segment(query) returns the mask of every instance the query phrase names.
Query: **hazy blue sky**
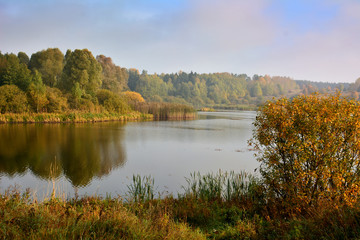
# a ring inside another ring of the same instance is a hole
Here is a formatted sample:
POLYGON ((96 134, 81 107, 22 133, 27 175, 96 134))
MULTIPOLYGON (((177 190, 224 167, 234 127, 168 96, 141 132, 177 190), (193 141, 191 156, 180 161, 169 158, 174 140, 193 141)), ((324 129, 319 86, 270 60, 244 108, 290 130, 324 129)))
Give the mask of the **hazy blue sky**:
POLYGON ((2 53, 23 51, 30 55, 38 51, 51 47, 58 47, 65 53, 67 49, 79 49, 88 48, 94 55, 103 54, 112 58, 116 64, 122 67, 144 69, 151 73, 187 71, 204 72, 223 72, 276 75, 315 81, 344 82, 354 82, 360 75, 360 0, 173 0, 12 0, 0 0, 0 49, 2 53))

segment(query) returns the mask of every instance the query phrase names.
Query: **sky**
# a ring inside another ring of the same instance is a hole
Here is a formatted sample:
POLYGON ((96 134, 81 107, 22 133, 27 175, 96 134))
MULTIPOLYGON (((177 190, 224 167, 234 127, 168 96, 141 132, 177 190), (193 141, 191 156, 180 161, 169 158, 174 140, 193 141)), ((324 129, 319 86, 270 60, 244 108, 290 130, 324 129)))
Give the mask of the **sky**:
POLYGON ((65 54, 67 49, 89 49, 94 56, 102 54, 112 58, 114 63, 122 67, 146 70, 150 73, 170 73, 182 71, 203 73, 228 72, 235 74, 285 76, 298 80, 304 80, 328 82, 353 82, 360 77, 360 0, 30 0, 0 0, 0 52, 5 53, 25 52, 30 56, 37 51, 57 47, 65 54))

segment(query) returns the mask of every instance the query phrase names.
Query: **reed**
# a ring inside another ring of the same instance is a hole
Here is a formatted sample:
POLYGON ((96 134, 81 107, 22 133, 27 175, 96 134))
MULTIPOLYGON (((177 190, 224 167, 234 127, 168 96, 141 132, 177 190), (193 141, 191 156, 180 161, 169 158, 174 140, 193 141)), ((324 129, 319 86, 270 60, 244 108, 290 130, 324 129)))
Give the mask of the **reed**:
POLYGON ((138 112, 130 112, 126 114, 110 113, 96 113, 74 112, 70 112, 66 113, 22 113, 18 114, 12 113, 4 114, 0 114, 0 123, 69 123, 97 122, 108 121, 120 121, 137 120, 152 119, 152 115, 138 112))
POLYGON ((252 195, 254 188, 259 185, 258 180, 253 176, 243 171, 239 173, 235 173, 234 171, 226 172, 219 171, 217 174, 210 173, 202 175, 198 172, 191 173, 189 178, 186 179, 188 185, 182 187, 185 192, 183 196, 191 196, 201 200, 212 201, 216 200, 223 201, 239 201, 248 198, 252 195))
POLYGON ((139 102, 131 106, 137 111, 147 114, 152 114, 155 120, 176 120, 195 119, 197 115, 196 116, 196 112, 194 108, 190 106, 182 104, 171 103, 155 102, 139 102))
POLYGON ((258 107, 257 105, 251 104, 238 104, 234 105, 224 104, 215 104, 208 107, 217 110, 234 110, 251 111, 257 111, 258 107))
POLYGON ((154 180, 155 179, 150 176, 146 176, 142 177, 139 175, 133 175, 132 182, 132 184, 128 185, 128 200, 131 201, 139 202, 144 203, 142 202, 153 200, 154 198, 154 180))

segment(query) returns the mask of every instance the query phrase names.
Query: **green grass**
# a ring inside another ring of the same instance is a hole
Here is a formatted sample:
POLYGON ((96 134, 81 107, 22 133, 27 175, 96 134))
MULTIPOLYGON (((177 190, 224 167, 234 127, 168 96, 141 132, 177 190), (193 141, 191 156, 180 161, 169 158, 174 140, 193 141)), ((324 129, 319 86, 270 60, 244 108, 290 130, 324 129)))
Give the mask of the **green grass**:
POLYGON ((223 172, 219 171, 217 174, 209 173, 202 176, 199 172, 190 174, 190 178, 185 178, 189 186, 183 187, 185 191, 185 196, 192 196, 199 199, 210 201, 216 200, 233 201, 243 201, 252 190, 253 186, 257 186, 257 179, 251 175, 245 172, 236 173, 233 171, 227 172, 223 172))
POLYGON ((154 179, 150 176, 141 177, 140 175, 133 175, 133 180, 132 184, 128 185, 128 200, 130 201, 141 202, 141 203, 155 199, 154 198, 154 179))

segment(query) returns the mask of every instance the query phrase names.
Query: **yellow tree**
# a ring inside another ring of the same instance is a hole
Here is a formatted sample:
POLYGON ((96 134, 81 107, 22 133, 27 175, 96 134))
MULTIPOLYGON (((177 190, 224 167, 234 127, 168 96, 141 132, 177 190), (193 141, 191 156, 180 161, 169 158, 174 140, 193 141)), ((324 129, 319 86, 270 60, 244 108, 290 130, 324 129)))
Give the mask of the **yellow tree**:
POLYGON ((322 95, 314 94, 306 96, 299 96, 291 100, 284 98, 269 102, 261 107, 254 123, 255 129, 250 144, 259 150, 256 157, 261 164, 260 171, 269 195, 269 201, 277 205, 287 213, 301 213, 311 208, 326 204, 333 206, 346 205, 353 205, 360 195, 360 102, 344 98, 338 93, 334 95, 322 95))
POLYGON ((139 102, 137 103, 144 102, 145 102, 144 98, 142 97, 140 93, 131 91, 127 91, 123 93, 126 98, 127 99, 129 103, 134 103, 139 102))

